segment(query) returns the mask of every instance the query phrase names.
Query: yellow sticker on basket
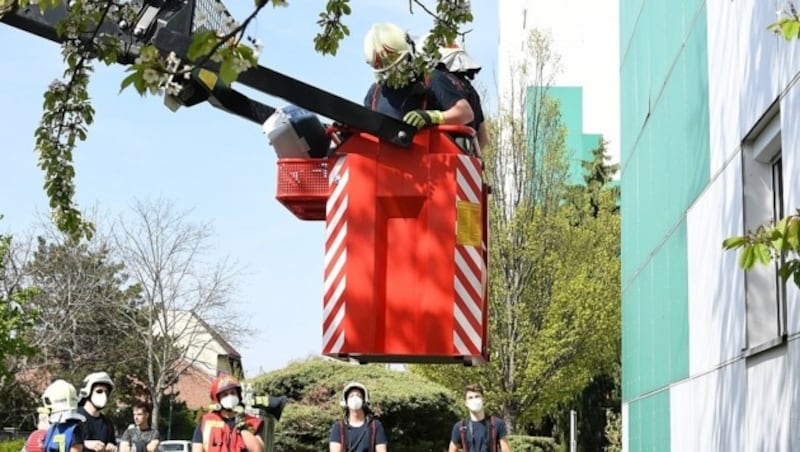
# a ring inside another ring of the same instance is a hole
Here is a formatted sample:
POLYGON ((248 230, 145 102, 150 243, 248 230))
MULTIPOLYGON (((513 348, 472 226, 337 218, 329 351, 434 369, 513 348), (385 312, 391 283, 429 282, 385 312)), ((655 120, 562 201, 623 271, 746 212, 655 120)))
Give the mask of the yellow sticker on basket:
POLYGON ((457 245, 474 246, 480 246, 482 241, 482 233, 481 208, 480 204, 463 201, 456 201, 456 241, 457 245))
POLYGON ((198 75, 198 79, 204 83, 209 90, 213 90, 216 84, 218 78, 216 74, 206 69, 200 69, 198 75))

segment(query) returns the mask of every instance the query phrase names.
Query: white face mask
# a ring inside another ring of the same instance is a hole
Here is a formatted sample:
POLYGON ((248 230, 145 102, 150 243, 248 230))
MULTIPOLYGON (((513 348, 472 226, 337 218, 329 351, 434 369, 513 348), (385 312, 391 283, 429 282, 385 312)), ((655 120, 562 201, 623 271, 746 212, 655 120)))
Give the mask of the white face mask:
POLYGON ((362 408, 363 406, 363 399, 360 397, 354 396, 347 399, 347 405, 350 410, 358 410, 362 408))
POLYGON ((231 394, 224 397, 220 400, 220 405, 224 408, 230 410, 234 409, 235 407, 239 405, 239 399, 237 395, 231 394))
POLYGON ((107 402, 107 397, 105 393, 93 393, 90 400, 93 405, 98 409, 103 409, 107 402))
POLYGON ((479 398, 474 398, 476 399, 470 399, 466 404, 469 410, 474 413, 479 413, 483 408, 483 400, 479 398))

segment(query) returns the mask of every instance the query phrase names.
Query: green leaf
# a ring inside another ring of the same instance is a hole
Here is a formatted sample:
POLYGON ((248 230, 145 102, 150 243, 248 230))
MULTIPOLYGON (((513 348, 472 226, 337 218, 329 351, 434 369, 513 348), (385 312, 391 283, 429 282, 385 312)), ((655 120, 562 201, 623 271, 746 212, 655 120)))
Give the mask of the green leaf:
POLYGON ((219 38, 216 36, 215 32, 206 30, 199 32, 192 36, 192 40, 187 51, 187 57, 190 61, 194 61, 203 56, 207 55, 216 44, 219 38))
POLYGON ((121 82, 120 91, 121 92, 125 89, 130 85, 135 82, 137 78, 141 78, 141 74, 138 72, 134 72, 128 76, 121 82))
POLYGON ((781 33, 786 40, 790 41, 800 35, 800 23, 796 20, 790 20, 781 25, 781 33))
POLYGON ((727 238, 723 241, 722 247, 727 250, 736 249, 742 247, 746 242, 746 237, 742 236, 735 236, 727 238))
POLYGON ((227 55, 220 66, 220 70, 219 74, 221 82, 227 86, 230 86, 231 83, 236 80, 238 74, 234 68, 234 64, 233 57, 227 55))
POLYGON ((753 246, 748 246, 744 248, 739 257, 739 266, 745 270, 749 270, 753 267, 756 258, 754 248, 753 246))
POLYGON ((771 255, 768 247, 762 243, 759 243, 754 246, 754 253, 758 261, 764 264, 768 264, 771 260, 771 255))
POLYGON ((788 224, 786 235, 786 240, 790 248, 796 252, 800 252, 800 218, 794 217, 788 224))

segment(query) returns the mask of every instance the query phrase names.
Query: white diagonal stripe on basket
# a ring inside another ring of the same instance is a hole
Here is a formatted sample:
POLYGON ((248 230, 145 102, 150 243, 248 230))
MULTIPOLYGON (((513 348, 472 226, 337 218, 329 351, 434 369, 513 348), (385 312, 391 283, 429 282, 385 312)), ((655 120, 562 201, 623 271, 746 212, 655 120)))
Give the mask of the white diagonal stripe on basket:
MULTIPOLYGON (((455 281, 454 286, 458 298, 469 311, 478 324, 481 324, 482 320, 480 309, 471 296, 461 283, 459 278, 455 276, 454 281, 455 281)), ((480 290, 475 292, 480 293, 480 290)))
MULTIPOLYGON (((324 267, 322 268, 328 269, 331 263, 331 259, 334 259, 338 253, 346 237, 347 231, 347 223, 344 223, 338 233, 333 239, 333 240, 327 248, 325 252, 324 261, 324 267)), ((346 248, 343 252, 346 252, 346 248)))
POLYGON ((334 291, 325 301, 323 317, 323 321, 328 319, 332 311, 337 304, 340 298, 346 287, 346 274, 341 279, 339 283, 336 287, 334 291))
POLYGON ((331 285, 335 282, 336 278, 341 272, 346 262, 347 256, 347 251, 345 248, 339 256, 339 257, 328 272, 328 266, 325 267, 326 271, 326 277, 325 277, 323 293, 328 293, 331 285))
POLYGON ((331 353, 338 353, 342 348, 344 344, 345 340, 345 332, 346 331, 342 330, 336 341, 333 345, 330 350, 331 353))
POLYGON ((324 333, 323 338, 323 343, 326 347, 339 325, 340 326, 345 314, 345 303, 342 303, 339 308, 335 315, 333 320, 324 333))
POLYGON ((463 172, 461 171, 457 171, 457 184, 463 191, 467 201, 474 203, 479 203, 479 198, 477 193, 464 177, 463 172))
POLYGON ((349 202, 349 197, 345 196, 339 204, 335 205, 329 204, 327 207, 328 216, 327 217, 326 234, 326 238, 329 238, 332 233, 333 233, 340 223, 347 210, 349 202))
MULTIPOLYGON (((329 209, 334 207, 339 198, 340 198, 346 189, 349 181, 349 169, 347 169, 342 173, 338 182, 328 184, 333 187, 333 188, 326 204, 329 209)), ((331 176, 331 181, 334 181, 333 176, 331 176)))
POLYGON ((454 345, 457 351, 461 354, 465 355, 469 355, 470 353, 469 349, 468 349, 459 335, 457 331, 453 330, 453 339, 454 345))
POLYGON ((472 261, 471 262, 474 268, 478 269, 479 272, 483 270, 484 264, 482 256, 481 251, 478 247, 474 246, 462 246, 461 249, 467 254, 469 258, 468 262, 472 261))
POLYGON ((337 158, 334 164, 329 173, 329 182, 333 180, 341 171, 347 157, 343 155, 337 158))
POLYGON ((462 165, 466 170, 475 187, 482 187, 482 178, 480 172, 480 163, 476 161, 477 160, 467 156, 460 156, 460 158, 462 165))
MULTIPOLYGON (((468 263, 464 259, 461 252, 458 249, 455 256, 456 260, 456 265, 475 293, 481 294, 480 285, 480 277, 470 268, 468 263)), ((473 248, 471 247, 458 247, 467 252, 464 248, 473 248)), ((478 262, 476 265, 478 269, 482 268, 478 262)))
POLYGON ((457 322, 462 328, 467 335, 470 341, 476 350, 480 350, 480 336, 474 329, 459 308, 456 305, 455 310, 455 317, 457 322))

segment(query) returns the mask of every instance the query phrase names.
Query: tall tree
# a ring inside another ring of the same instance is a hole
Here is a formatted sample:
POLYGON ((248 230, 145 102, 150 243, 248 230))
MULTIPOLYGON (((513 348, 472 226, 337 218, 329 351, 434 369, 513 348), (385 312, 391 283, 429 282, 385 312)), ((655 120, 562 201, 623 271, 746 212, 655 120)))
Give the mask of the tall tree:
MULTIPOLYGON (((138 329, 140 345, 146 351, 145 382, 153 405, 152 422, 157 426, 161 402, 165 394, 191 366, 204 364, 200 357, 218 333, 226 340, 234 342, 248 332, 240 318, 232 308, 237 269, 225 259, 206 265, 212 231, 208 224, 194 224, 188 220, 187 213, 178 211, 168 201, 158 200, 135 203, 130 215, 122 217, 115 234, 116 247, 141 291, 142 313, 146 327, 138 329)), ((216 371, 216 363, 212 363, 214 368, 207 371, 216 371)))
POLYGON ((0 234, 0 425, 22 428, 26 424, 30 427, 35 404, 35 396, 31 387, 14 376, 24 363, 25 358, 33 355, 36 351, 28 342, 26 334, 35 324, 37 313, 30 301, 36 294, 36 288, 22 286, 13 269, 14 265, 10 257, 10 250, 12 243, 12 237, 0 234))
POLYGON ((137 331, 143 327, 142 317, 136 314, 140 311, 139 289, 128 277, 121 262, 112 260, 109 246, 97 240, 85 242, 54 233, 48 238, 41 236, 36 238, 32 257, 24 264, 23 275, 39 292, 30 300, 40 314, 38 321, 27 337, 38 353, 26 364, 25 371, 31 378, 44 378, 45 382, 54 377, 64 378, 78 386, 87 374, 96 371, 107 371, 115 382, 116 389, 112 395, 118 400, 129 401, 142 395, 142 366, 145 353, 136 341, 137 331))
POLYGON ((512 432, 518 426, 537 422, 561 403, 580 391, 592 377, 613 365, 618 348, 619 312, 618 248, 619 221, 608 214, 616 206, 607 195, 601 195, 597 216, 582 214, 588 219, 579 223, 574 221, 578 210, 590 207, 567 203, 567 153, 565 147, 565 130, 560 121, 559 106, 547 93, 558 67, 558 56, 552 52, 549 36, 535 31, 530 36, 528 61, 511 72, 517 75, 512 84, 510 98, 503 100, 504 109, 496 120, 492 121, 490 146, 483 151, 486 173, 493 188, 490 204, 490 318, 490 364, 458 372, 438 366, 422 366, 413 368, 458 392, 467 381, 480 381, 487 389, 488 399, 503 416, 512 432))

